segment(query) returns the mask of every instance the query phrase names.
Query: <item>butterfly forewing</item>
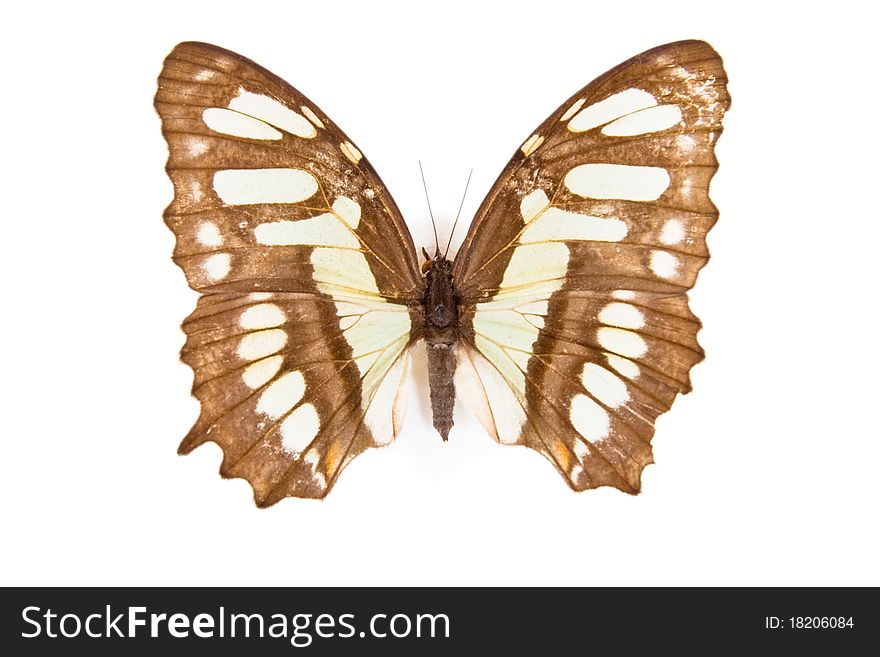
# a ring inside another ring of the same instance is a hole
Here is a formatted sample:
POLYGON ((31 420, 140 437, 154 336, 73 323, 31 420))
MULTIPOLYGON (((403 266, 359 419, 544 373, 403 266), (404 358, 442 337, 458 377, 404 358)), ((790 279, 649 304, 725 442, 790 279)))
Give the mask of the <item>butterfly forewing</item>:
POLYGON ((393 410, 397 389, 406 369, 405 351, 416 328, 407 306, 420 298, 422 282, 412 241, 390 194, 359 150, 314 104, 285 82, 239 55, 207 44, 179 44, 165 61, 155 102, 170 151, 167 170, 174 186, 174 198, 164 216, 177 237, 175 257, 192 287, 205 295, 183 326, 188 338, 181 356, 195 371, 194 393, 202 404, 201 417, 180 446, 185 452, 210 439, 225 450, 221 473, 248 479, 261 506, 288 496, 324 497, 347 461, 368 447, 391 441, 399 424, 393 410))
POLYGON ((688 41, 655 48, 616 67, 570 98, 528 137, 502 173, 479 210, 455 262, 455 279, 462 302, 465 344, 459 353, 459 385, 489 430, 502 442, 525 444, 547 455, 576 490, 608 484, 629 492, 639 491, 641 470, 652 460, 650 443, 656 417, 670 407, 677 393, 690 391, 689 369, 703 357, 695 336, 700 324, 690 311, 685 296, 708 257, 705 237, 718 215, 708 196, 709 181, 718 166, 713 151, 729 101, 722 61, 706 42, 688 41))

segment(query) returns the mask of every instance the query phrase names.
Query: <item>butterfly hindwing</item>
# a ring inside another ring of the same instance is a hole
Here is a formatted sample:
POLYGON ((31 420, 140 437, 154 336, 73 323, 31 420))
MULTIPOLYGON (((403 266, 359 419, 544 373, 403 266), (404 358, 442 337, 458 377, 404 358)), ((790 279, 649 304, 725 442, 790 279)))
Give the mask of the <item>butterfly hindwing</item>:
POLYGON ((641 470, 652 461, 651 445, 655 418, 670 407, 677 393, 690 391, 689 370, 703 355, 695 337, 700 323, 688 308, 686 293, 709 256, 704 238, 718 216, 707 192, 717 164, 713 151, 729 101, 722 61, 706 42, 685 41, 652 49, 614 68, 570 98, 525 141, 500 176, 481 207, 456 258, 454 274, 463 309, 464 346, 459 350, 459 387, 489 430, 502 442, 528 445, 548 457, 576 490, 609 484, 627 492, 639 491, 641 470))
POLYGON ((181 356, 195 371, 194 393, 202 404, 201 417, 180 446, 183 453, 210 439, 225 450, 221 473, 248 479, 259 505, 269 505, 286 496, 324 497, 349 459, 368 447, 389 442, 400 424, 394 410, 397 389, 406 369, 406 350, 417 328, 407 306, 419 296, 422 283, 411 238, 389 193, 360 151, 325 114, 295 89, 246 58, 208 44, 182 43, 166 58, 155 101, 170 152, 167 169, 176 193, 164 216, 177 237, 175 257, 192 287, 203 294, 195 311, 182 325, 188 337, 181 356))

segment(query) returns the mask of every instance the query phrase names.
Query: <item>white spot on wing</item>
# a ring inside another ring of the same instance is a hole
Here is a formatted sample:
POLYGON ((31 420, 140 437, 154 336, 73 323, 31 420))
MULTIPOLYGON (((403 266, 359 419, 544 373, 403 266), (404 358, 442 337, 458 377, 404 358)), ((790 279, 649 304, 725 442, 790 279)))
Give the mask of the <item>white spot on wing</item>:
POLYGON ((685 233, 682 221, 675 219, 670 219, 664 224, 659 237, 661 243, 672 246, 678 244, 684 239, 685 233))
POLYGON ((637 358, 643 355, 647 350, 647 345, 642 337, 638 334, 632 331, 618 328, 603 327, 598 329, 597 334, 597 338, 601 346, 605 349, 619 355, 631 358, 637 358))
POLYGON ((203 191, 199 179, 194 178, 189 181, 188 190, 191 203, 196 204, 200 202, 203 198, 203 191))
POLYGON ((239 323, 242 328, 248 330, 271 328, 284 324, 288 318, 280 307, 275 304, 269 303, 263 303, 246 308, 240 316, 239 323))
POLYGON ((547 208, 549 204, 549 200, 545 192, 540 189, 536 189, 521 199, 520 207, 520 211, 524 221, 527 224, 533 220, 537 215, 547 208))
POLYGON ((360 245, 358 240, 333 214, 325 213, 314 217, 293 221, 285 220, 260 224, 254 228, 254 235, 257 242, 266 245, 301 245, 332 246, 342 248, 357 249, 360 245))
POLYGON ((257 360, 276 353, 282 349, 286 344, 287 340, 287 335, 285 331, 280 329, 271 329, 269 330, 263 330, 248 334, 242 337, 236 352, 241 359, 251 361, 257 360))
MULTIPOLYGON (((354 358, 366 355, 376 355, 387 346, 391 340, 398 336, 408 335, 411 328, 411 323, 408 312, 405 307, 400 306, 398 310, 392 311, 393 306, 389 306, 389 312, 376 311, 364 313, 357 323, 344 331, 344 337, 351 347, 354 358)), ((366 375, 373 362, 368 359, 363 361, 356 361, 362 375, 366 375)))
POLYGON ((317 435, 320 429, 320 420, 315 407, 310 403, 306 403, 296 409, 282 421, 280 428, 282 448, 287 452, 294 455, 305 451, 317 435))
POLYGON ((677 274, 680 263, 677 257, 669 252, 658 250, 652 251, 649 265, 652 271, 658 276, 665 278, 674 278, 677 274))
POLYGON ((224 108, 206 108, 202 114, 203 122, 212 130, 219 133, 240 137, 263 140, 276 140, 282 138, 282 133, 266 123, 245 114, 224 108))
POLYGON ((247 366, 242 373, 242 379, 247 386, 252 389, 256 389, 262 386, 274 377, 280 369, 284 358, 278 354, 255 362, 247 366))
POLYGON ((354 145, 347 141, 340 143, 340 149, 343 153, 352 163, 357 164, 362 159, 362 155, 358 149, 354 145))
POLYGON ((314 124, 319 128, 325 128, 325 126, 318 116, 307 106, 304 105, 300 107, 303 114, 314 124))
POLYGON ((612 298, 623 300, 631 300, 635 299, 636 295, 634 291, 628 290, 616 290, 611 293, 612 298))
POLYGON ((320 460, 320 456, 316 448, 312 448, 304 455, 302 459, 304 464, 308 466, 314 473, 317 469, 318 464, 320 460))
POLYGON ((305 392, 306 386, 304 376, 298 371, 293 371, 285 374, 270 384, 261 394, 256 405, 256 411, 265 415, 272 419, 278 419, 290 411, 302 398, 305 392))
POLYGON ((480 354, 472 351, 465 352, 463 347, 458 356, 458 364, 455 374, 455 383, 459 396, 490 434, 501 443, 514 444, 520 441, 522 428, 526 418, 521 404, 511 389, 493 365, 480 354))
POLYGON ((338 197, 332 206, 332 212, 294 221, 286 220, 264 223, 255 227, 254 234, 258 243, 269 245, 304 245, 327 246, 356 249, 360 247, 360 242, 352 231, 359 223, 361 210, 359 204, 345 197, 338 197))
POLYGON ((403 400, 403 392, 401 388, 405 375, 408 370, 407 364, 408 354, 403 354, 389 370, 375 391, 364 419, 365 424, 370 431, 374 441, 378 445, 384 445, 390 443, 395 436, 395 424, 400 425, 403 400), (395 403, 397 407, 397 417, 395 417, 395 403))
POLYGON ((614 302, 607 305, 601 310, 598 317, 600 322, 607 325, 633 329, 641 328, 644 324, 644 317, 641 311, 631 304, 614 302))
POLYGON ((272 98, 259 94, 252 93, 240 88, 237 96, 230 101, 228 108, 253 117, 289 133, 304 138, 313 138, 317 133, 315 127, 304 117, 272 98))
POLYGON ((586 395, 578 394, 571 400, 571 422, 576 431, 587 440, 594 443, 604 440, 610 431, 610 417, 604 408, 586 395))
POLYGON ((532 154, 544 141, 544 137, 538 134, 534 134, 521 146, 521 150, 526 157, 532 154))
POLYGON ((560 118, 560 121, 566 121, 579 111, 585 102, 585 98, 581 98, 573 103, 560 118))
POLYGON ((573 446, 572 450, 577 459, 580 463, 584 463, 586 458, 590 455, 590 450, 587 444, 582 440, 575 440, 573 446))
POLYGON ((335 296, 340 293, 363 294, 378 297, 379 293, 376 281, 363 254, 357 251, 327 248, 314 248, 310 257, 314 272, 314 280, 321 286, 327 286, 321 291, 335 296))
POLYGON ((204 246, 213 248, 220 247, 223 243, 223 238, 218 228, 213 222, 205 221, 199 225, 196 235, 196 239, 204 246))
POLYGON ((639 89, 631 88, 613 95, 581 110, 568 124, 568 129, 573 132, 582 132, 605 124, 631 113, 656 105, 656 100, 650 93, 639 89))
MULTIPOLYGON (((676 144, 681 151, 686 152, 693 150, 697 144, 696 140, 690 135, 683 134, 678 136, 676 140, 676 144)), ((710 139, 711 141, 711 134, 710 139)))
POLYGON ((215 171, 213 182, 214 189, 222 201, 229 205, 246 205, 266 203, 297 203, 313 196, 318 189, 317 179, 308 172, 300 169, 284 168, 269 168, 265 169, 232 169, 215 171))
POLYGON ((613 408, 621 407, 630 397, 626 384, 618 376, 606 369, 594 363, 587 363, 584 368, 581 379, 585 389, 595 398, 607 406, 613 408))
POLYGON ((527 294, 536 298, 546 297, 561 286, 567 269, 569 254, 568 247, 561 243, 542 243, 538 244, 526 244, 516 248, 504 273, 499 292, 495 298, 527 294))
POLYGON ((354 230, 358 227, 361 216, 361 206, 356 201, 344 196, 338 196, 332 205, 332 209, 335 214, 349 226, 354 230))
POLYGON ((609 136, 632 136, 662 131, 670 128, 680 123, 682 119, 681 110, 677 105, 658 105, 628 114, 603 127, 602 134, 609 136))
POLYGON ((196 137, 189 137, 186 141, 186 146, 188 155, 194 158, 199 156, 208 151, 208 144, 203 140, 196 137))
POLYGON ((586 198, 631 200, 636 201, 649 201, 658 199, 668 187, 670 182, 669 174, 664 168, 658 167, 595 163, 576 166, 567 173, 564 179, 565 186, 573 193, 586 198))
POLYGON ((202 267, 207 277, 211 282, 215 282, 224 278, 229 274, 231 267, 231 258, 230 254, 224 253, 209 255, 202 263, 202 267))
POLYGON ((606 360, 611 367, 620 374, 631 379, 635 379, 639 377, 640 373, 640 369, 638 365, 632 361, 610 353, 605 353, 606 360))
POLYGON ((616 242, 626 237, 628 230, 627 224, 620 219, 608 217, 598 217, 560 209, 555 207, 550 207, 529 225, 519 238, 521 243, 552 241, 564 241, 577 240, 616 242))

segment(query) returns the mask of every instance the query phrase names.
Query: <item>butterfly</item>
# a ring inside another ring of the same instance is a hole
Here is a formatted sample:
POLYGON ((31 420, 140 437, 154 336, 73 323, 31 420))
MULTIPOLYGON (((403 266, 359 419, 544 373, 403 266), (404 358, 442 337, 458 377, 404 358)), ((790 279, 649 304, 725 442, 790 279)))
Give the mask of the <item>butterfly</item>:
POLYGON ((637 494, 643 468, 652 461, 654 422, 690 386, 689 370, 704 357, 695 336, 701 324, 689 308, 686 294, 709 256, 704 238, 719 216, 707 193, 717 162, 713 150, 730 102, 721 58, 705 41, 680 41, 649 50, 608 71, 565 101, 518 148, 482 203, 454 260, 437 252, 421 261, 404 220, 384 184, 354 142, 317 106, 288 83, 241 55, 206 43, 180 43, 165 60, 155 100, 170 153, 166 168, 175 194, 163 217, 176 236, 174 259, 201 298, 183 326, 187 339, 180 358, 194 370, 193 393, 201 403, 201 415, 178 448, 183 454, 210 440, 222 447, 221 476, 246 478, 260 507, 288 497, 324 498, 348 463, 366 449, 389 444, 400 431, 410 347, 422 340, 426 346, 433 424, 445 441, 453 424, 453 405, 458 394, 497 442, 527 446, 546 456, 575 491, 606 486, 637 494))

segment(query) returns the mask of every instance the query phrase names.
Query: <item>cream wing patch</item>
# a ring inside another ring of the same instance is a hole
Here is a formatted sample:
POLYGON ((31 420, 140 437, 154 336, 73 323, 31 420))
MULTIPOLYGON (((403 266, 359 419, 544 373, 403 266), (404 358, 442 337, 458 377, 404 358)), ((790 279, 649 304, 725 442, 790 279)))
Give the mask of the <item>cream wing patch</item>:
POLYGON ((578 394, 571 401, 570 416, 571 424, 579 434, 592 443, 600 442, 608 436, 611 427, 609 414, 601 405, 586 395, 578 394))
POLYGON ((386 445, 393 440, 401 426, 405 402, 405 398, 402 387, 409 369, 408 365, 409 355, 404 353, 397 360, 384 376, 374 391, 363 421, 370 430, 376 445, 386 445))
POLYGON ((626 237, 628 230, 626 223, 616 218, 597 217, 560 209, 552 207, 543 212, 540 217, 531 222, 520 237, 521 243, 552 241, 600 241, 615 242, 620 241, 626 237))
POLYGON ((297 203, 312 197, 318 191, 318 183, 313 175, 304 170, 292 168, 267 168, 265 169, 228 169, 216 171, 213 178, 214 190, 223 202, 228 205, 276 204, 297 203))
POLYGON ((509 384, 498 370, 481 353, 462 346, 457 352, 457 365, 455 373, 455 384, 458 396, 481 423, 488 433, 498 441, 505 444, 515 444, 521 440, 522 428, 526 420, 523 402, 514 393, 509 384))
POLYGON ((525 196, 520 203, 520 211, 526 227, 519 237, 520 244, 553 241, 622 241, 628 233, 628 225, 623 221, 613 217, 599 217, 562 209, 550 205, 550 201, 543 190, 537 189, 525 196))
POLYGON ((625 303, 613 302, 603 307, 598 316, 599 321, 606 325, 632 329, 638 329, 644 326, 644 316, 638 308, 630 304, 625 303))
MULTIPOLYGON (((363 253, 355 250, 319 247, 312 250, 311 261, 318 290, 332 297, 339 320, 339 327, 352 352, 352 360, 361 379, 361 407, 364 412, 364 422, 377 446, 391 443, 401 425, 405 402, 402 392, 402 384, 408 370, 408 356, 404 353, 409 346, 412 327, 408 307, 390 302, 380 296, 377 282, 363 253)), ((347 199, 340 206, 334 205, 334 213, 343 216, 346 221, 357 223, 360 213, 353 201, 347 199)))
POLYGON ((582 383, 589 395, 611 408, 617 408, 629 400, 629 393, 625 382, 612 372, 594 363, 587 363, 584 367, 582 374, 582 383))
POLYGON ((653 106, 657 104, 656 99, 649 93, 640 89, 631 88, 617 93, 579 111, 568 123, 568 130, 575 132, 583 132, 605 124, 630 114, 653 106))
POLYGON ((223 242, 223 238, 217 226, 213 222, 207 221, 200 224, 197 230, 196 237, 197 241, 202 245, 211 248, 216 248, 222 246, 223 242))
POLYGON ((677 125, 682 121, 681 109, 676 105, 656 105, 624 116, 604 126, 601 131, 603 135, 619 137, 631 136, 662 131, 677 125))
POLYGON ((685 237, 685 228, 683 222, 677 219, 670 219, 664 224, 659 237, 661 243, 669 246, 673 246, 682 242, 685 237))
POLYGON ((340 149, 345 156, 354 164, 358 164, 362 157, 362 155, 358 149, 354 145, 347 141, 340 143, 340 149))
POLYGON ((649 265, 651 270, 658 276, 669 279, 676 277, 680 263, 676 256, 666 251, 659 250, 655 250, 651 252, 649 265))
POLYGON ((275 99, 259 94, 252 93, 240 88, 237 96, 229 102, 228 109, 249 116, 294 135, 304 138, 313 138, 317 134, 315 126, 304 117, 275 99))
POLYGON ((282 350, 287 343, 287 333, 281 329, 269 329, 249 333, 243 336, 238 345, 236 353, 240 359, 247 361, 254 361, 276 353, 282 350))
POLYGON ((532 154, 544 141, 544 137, 538 134, 534 134, 522 145, 521 150, 526 157, 532 154))
POLYGON ((242 373, 242 379, 246 386, 252 389, 256 389, 261 387, 271 380, 279 371, 283 362, 283 357, 279 355, 275 355, 253 363, 247 366, 242 373))
POLYGON ((647 350, 647 345, 642 337, 637 333, 624 329, 603 327, 597 330, 597 338, 600 345, 605 349, 618 355, 630 358, 638 358, 644 355, 647 350))
POLYGON ((282 138, 282 133, 266 123, 246 114, 225 108, 206 108, 201 115, 205 124, 213 131, 227 135, 260 140, 277 140, 282 138))
POLYGON ((616 199, 638 201, 655 201, 666 191, 670 183, 670 177, 666 169, 661 167, 592 163, 576 166, 567 173, 564 179, 564 184, 571 192, 585 198, 604 199, 616 199))
POLYGON ((262 303, 248 307, 242 312, 239 319, 239 325, 244 329, 249 330, 273 328, 284 324, 287 320, 286 314, 280 307, 272 303, 262 303))
POLYGON ((300 371, 293 371, 285 374, 272 382, 261 394, 256 405, 256 411, 265 415, 274 420, 287 415, 303 397, 306 389, 305 379, 300 371))
POLYGON ((219 253, 208 256, 203 262, 202 267, 207 279, 211 282, 218 282, 227 276, 231 269, 231 256, 227 253, 219 253))
POLYGON ((301 245, 322 246, 353 249, 360 249, 361 243, 354 231, 359 225, 361 214, 361 205, 346 197, 340 196, 332 204, 331 211, 306 219, 274 221, 257 225, 254 230, 254 236, 258 243, 271 246, 290 246, 301 245))
POLYGON ((285 417, 280 426, 282 448, 290 454, 297 455, 305 451, 320 431, 320 419, 314 404, 306 403, 296 408, 285 417))

